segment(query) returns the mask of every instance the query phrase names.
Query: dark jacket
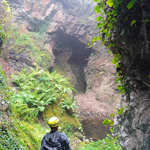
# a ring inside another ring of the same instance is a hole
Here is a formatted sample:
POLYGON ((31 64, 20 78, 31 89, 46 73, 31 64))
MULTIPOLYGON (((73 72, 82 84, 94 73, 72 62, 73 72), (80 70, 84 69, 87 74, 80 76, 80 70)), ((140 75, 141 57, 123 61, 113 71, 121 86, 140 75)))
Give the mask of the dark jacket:
POLYGON ((61 145, 61 146, 62 147, 57 149, 64 150, 71 150, 71 148, 67 137, 65 133, 61 133, 61 132, 56 131, 54 132, 50 132, 45 134, 41 142, 41 150, 43 150, 42 147, 44 142, 46 141, 47 143, 47 145, 49 145, 53 147, 56 145, 56 147, 59 147, 59 143, 55 142, 57 143, 53 142, 48 142, 50 140, 46 140, 50 138, 52 139, 52 141, 58 137, 59 141, 61 145))

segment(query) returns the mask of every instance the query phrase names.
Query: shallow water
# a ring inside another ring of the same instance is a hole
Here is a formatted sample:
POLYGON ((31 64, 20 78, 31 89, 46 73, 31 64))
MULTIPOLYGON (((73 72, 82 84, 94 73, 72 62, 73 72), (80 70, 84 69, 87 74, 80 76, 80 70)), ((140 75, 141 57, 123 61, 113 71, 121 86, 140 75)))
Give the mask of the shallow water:
POLYGON ((83 119, 81 123, 82 123, 83 130, 84 134, 86 137, 86 138, 90 139, 91 137, 93 140, 97 140, 105 138, 107 134, 110 134, 110 131, 108 126, 105 126, 101 123, 105 120, 100 119, 102 118, 94 117, 85 117, 87 118, 83 119))

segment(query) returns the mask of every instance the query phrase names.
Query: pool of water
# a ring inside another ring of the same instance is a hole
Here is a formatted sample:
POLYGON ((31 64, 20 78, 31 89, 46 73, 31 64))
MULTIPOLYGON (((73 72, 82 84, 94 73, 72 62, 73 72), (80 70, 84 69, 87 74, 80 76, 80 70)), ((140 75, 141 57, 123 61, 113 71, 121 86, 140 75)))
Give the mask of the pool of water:
POLYGON ((82 123, 83 130, 84 134, 86 137, 86 138, 90 139, 91 137, 93 140, 97 140, 105 138, 107 134, 110 134, 110 131, 108 126, 105 126, 101 123, 105 120, 100 119, 102 118, 94 117, 85 117, 87 118, 83 119, 81 123, 82 123))

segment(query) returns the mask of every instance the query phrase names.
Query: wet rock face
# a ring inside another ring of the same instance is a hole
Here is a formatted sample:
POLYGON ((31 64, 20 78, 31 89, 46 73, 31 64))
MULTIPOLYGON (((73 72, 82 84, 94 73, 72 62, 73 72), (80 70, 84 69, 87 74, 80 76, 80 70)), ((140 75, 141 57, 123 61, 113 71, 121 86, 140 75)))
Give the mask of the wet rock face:
POLYGON ((122 147, 126 150, 131 149, 135 149, 140 150, 144 149, 145 150, 149 150, 150 146, 149 140, 150 122, 149 113, 150 115, 150 108, 149 91, 145 90, 141 91, 137 90, 135 91, 130 93, 130 103, 124 102, 122 100, 122 105, 127 106, 128 104, 128 108, 125 110, 124 115, 120 116, 117 117, 117 121, 115 124, 115 132, 119 135, 119 139, 121 142, 122 147), (120 126, 121 124, 121 127, 118 127, 118 125, 120 126))
POLYGON ((122 107, 129 106, 123 111, 125 112, 121 115, 118 115, 116 119, 115 124, 114 130, 117 136, 119 136, 119 139, 122 146, 124 150, 132 149, 143 150, 149 150, 150 146, 149 138, 150 124, 150 115, 149 117, 150 111, 150 99, 149 88, 145 86, 145 84, 141 81, 133 79, 130 78, 130 92, 124 97, 123 97, 121 103, 120 101, 120 106, 122 107))
POLYGON ((26 57, 26 52, 20 52, 19 54, 16 52, 11 50, 10 52, 9 50, 9 65, 13 68, 18 71, 20 71, 24 68, 26 68, 30 66, 31 67, 36 67, 33 65, 33 61, 32 58, 28 57, 26 57))
POLYGON ((122 99, 122 103, 119 105, 123 107, 128 106, 128 107, 122 115, 117 117, 117 121, 115 127, 115 131, 120 138, 119 139, 122 146, 125 150, 132 149, 143 150, 141 149, 148 150, 149 150, 150 146, 149 138, 150 130, 150 103, 149 82, 148 71, 148 67, 146 60, 144 64, 140 59, 137 59, 136 63, 129 73, 128 78, 127 76, 126 87, 128 92, 126 94, 122 99), (121 126, 118 129, 117 125, 121 126))
POLYGON ((93 37, 89 36, 95 32, 92 30, 95 25, 95 17, 96 19, 95 12, 92 10, 94 9, 93 2, 92 0, 81 1, 81 0, 74 1, 72 0, 68 2, 67 0, 61 0, 63 1, 57 0, 38 0, 32 1, 26 0, 28 1, 17 0, 16 2, 13 0, 9 0, 10 4, 13 6, 17 6, 17 10, 16 12, 18 17, 17 20, 20 21, 24 21, 28 24, 26 26, 28 30, 33 32, 37 32, 41 30, 41 28, 45 28, 44 31, 48 33, 53 33, 58 31, 61 30, 70 35, 72 35, 78 38, 79 38, 80 41, 84 41, 83 43, 87 42, 93 37), (19 9, 20 6, 21 9, 19 9))
MULTIPOLYGON (((95 14, 93 10, 94 9, 93 2, 92 0, 88 0, 84 2, 80 0, 75 1, 71 0, 72 1, 65 0, 59 1, 61 0, 37 0, 31 1, 29 0, 25 1, 19 0, 15 1, 13 0, 9 0, 10 5, 15 8, 15 12, 12 13, 16 14, 16 22, 23 24, 24 28, 24 31, 28 32, 37 32, 41 34, 46 33, 48 35, 45 42, 49 45, 49 52, 52 56, 51 59, 53 56, 53 51, 54 45, 60 45, 58 44, 58 40, 59 38, 60 42, 63 40, 63 36, 61 40, 59 33, 64 33, 64 35, 70 35, 69 40, 69 41, 73 39, 71 38, 78 39, 82 44, 83 42, 84 48, 83 48, 84 50, 87 44, 92 38, 91 34, 93 34, 93 30, 91 29, 95 28, 95 18, 96 18, 95 14)), ((78 53, 73 53, 69 62, 73 61, 78 58, 78 59, 82 61, 83 60, 80 52, 80 54, 79 55, 79 51, 78 47, 80 46, 75 46, 75 43, 74 45, 77 52, 78 53), (81 59, 79 59, 80 55, 81 57, 81 59)), ((23 60, 23 66, 32 66, 33 62, 29 62, 25 60, 30 60, 30 58, 26 58, 24 59, 23 60)), ((20 63, 20 61, 12 59, 11 60, 12 56, 10 53, 11 66, 16 66, 16 62, 20 63)), ((22 57, 18 56, 21 60, 22 57)), ((17 67, 19 68, 22 65, 20 64, 21 65, 17 67)), ((51 64, 50 67, 54 67, 51 64)), ((84 57, 88 58, 87 56, 84 57)), ((26 57, 25 54, 24 57, 26 57)))
MULTIPOLYGON (((121 65, 120 69, 121 73, 124 77, 123 83, 126 91, 126 95, 124 96, 120 105, 128 106, 128 107, 121 116, 117 115, 116 121, 115 132, 119 135, 119 139, 124 150, 129 150, 127 149, 134 150, 134 149, 141 150, 150 150, 150 91, 149 93, 150 87, 150 80, 149 76, 150 70, 150 44, 149 46, 150 40, 150 33, 149 22, 141 22, 145 18, 150 19, 150 12, 148 8, 150 7, 150 2, 147 0, 135 4, 136 9, 132 9, 132 11, 127 11, 128 13, 133 14, 137 14, 141 20, 140 23, 137 23, 135 28, 130 27, 130 24, 123 26, 120 24, 122 29, 126 30, 127 28, 130 32, 125 39, 129 39, 123 43, 120 39, 122 38, 118 37, 120 44, 117 50, 121 54, 122 58, 121 65), (126 48, 122 47, 123 44, 126 48), (137 43, 134 41, 138 41, 137 43), (119 127, 116 126, 119 125, 119 127)), ((124 12, 125 16, 127 14, 124 12)))
POLYGON ((128 106, 128 107, 121 116, 118 115, 116 119, 117 120, 115 124, 115 132, 119 137, 120 142, 122 146, 125 150, 132 149, 143 150, 141 149, 148 150, 149 150, 150 146, 149 138, 150 130, 150 115, 149 117, 150 111, 150 100, 149 85, 149 81, 147 71, 148 70, 146 62, 145 61, 145 66, 140 59, 139 59, 131 70, 131 71, 128 76, 126 85, 128 88, 128 93, 122 98, 122 102, 120 102, 120 106, 123 107, 128 106))

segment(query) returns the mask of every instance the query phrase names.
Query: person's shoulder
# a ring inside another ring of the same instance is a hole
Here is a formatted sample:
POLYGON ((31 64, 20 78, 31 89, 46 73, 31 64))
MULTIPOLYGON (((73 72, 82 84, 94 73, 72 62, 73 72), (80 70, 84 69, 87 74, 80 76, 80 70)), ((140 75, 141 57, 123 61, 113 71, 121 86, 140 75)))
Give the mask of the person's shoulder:
POLYGON ((63 132, 60 132, 60 134, 65 136, 67 135, 63 132))
POLYGON ((45 133, 44 137, 43 138, 47 137, 50 133, 45 133))
POLYGON ((65 139, 67 138, 67 136, 64 132, 60 132, 62 138, 65 139))

